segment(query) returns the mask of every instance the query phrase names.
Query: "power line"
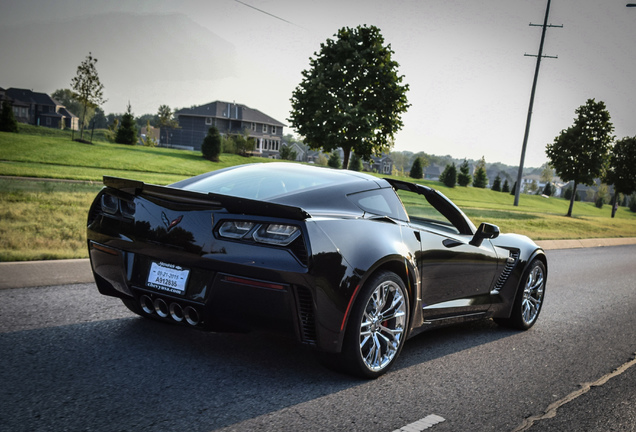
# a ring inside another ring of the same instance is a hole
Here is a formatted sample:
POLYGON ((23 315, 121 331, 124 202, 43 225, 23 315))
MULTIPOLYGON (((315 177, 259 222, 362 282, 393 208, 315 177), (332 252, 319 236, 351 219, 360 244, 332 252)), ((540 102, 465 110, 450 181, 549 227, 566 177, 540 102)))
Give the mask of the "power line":
POLYGON ((257 11, 277 19, 292 25, 299 27, 301 27, 289 21, 270 13, 258 8, 239 0, 235 0, 236 2, 253 9, 257 11))

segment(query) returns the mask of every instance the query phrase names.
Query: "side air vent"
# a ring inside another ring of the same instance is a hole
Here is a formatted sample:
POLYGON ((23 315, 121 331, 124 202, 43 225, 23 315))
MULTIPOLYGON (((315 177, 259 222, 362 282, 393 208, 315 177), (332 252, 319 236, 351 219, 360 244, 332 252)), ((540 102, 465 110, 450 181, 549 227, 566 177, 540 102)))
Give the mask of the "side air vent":
POLYGON ((493 290, 495 292, 499 292, 504 285, 507 281, 510 275, 518 260, 520 254, 518 250, 511 250, 509 257, 505 266, 497 281, 493 290))
POLYGON ((300 328, 301 338, 302 342, 306 343, 315 344, 317 339, 315 325, 315 314, 313 306, 313 300, 311 292, 307 288, 298 286, 296 289, 297 297, 297 306, 300 328))
POLYGON ((292 252, 298 259, 303 265, 308 266, 308 255, 306 246, 302 236, 300 236, 289 245, 289 247, 292 252))

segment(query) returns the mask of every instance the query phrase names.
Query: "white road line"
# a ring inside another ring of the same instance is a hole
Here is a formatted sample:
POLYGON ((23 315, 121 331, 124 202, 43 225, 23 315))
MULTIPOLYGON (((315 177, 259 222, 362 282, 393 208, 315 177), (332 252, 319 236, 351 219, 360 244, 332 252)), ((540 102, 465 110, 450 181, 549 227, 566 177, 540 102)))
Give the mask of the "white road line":
POLYGON ((445 421, 443 417, 433 414, 431 414, 424 418, 395 430, 394 432, 420 432, 433 426, 438 423, 445 421))

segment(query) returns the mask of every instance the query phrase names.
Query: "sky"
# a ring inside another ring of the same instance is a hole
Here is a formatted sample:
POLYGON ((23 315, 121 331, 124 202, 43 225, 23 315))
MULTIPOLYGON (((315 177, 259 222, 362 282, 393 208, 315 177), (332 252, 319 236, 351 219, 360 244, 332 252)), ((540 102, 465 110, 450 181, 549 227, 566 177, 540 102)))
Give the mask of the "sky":
MULTIPOLYGON (((98 60, 97 69, 105 89, 104 112, 124 112, 129 101, 135 115, 155 113, 161 103, 176 108, 200 105, 219 100, 245 104, 289 125, 290 99, 314 53, 343 26, 374 25, 379 27, 410 89, 407 95, 411 107, 403 116, 404 127, 396 136, 394 150, 476 159, 519 165, 536 59, 539 46, 541 29, 528 24, 543 24, 547 0, 134 0, 107 2, 91 0, 0 0, 0 87, 28 88, 47 93, 69 86, 77 67, 90 51, 98 60)), ((545 146, 574 122, 575 110, 590 98, 605 102, 614 124, 616 137, 636 136, 636 8, 626 8, 626 0, 552 0, 549 22, 564 28, 548 28, 543 54, 559 58, 544 58, 541 65, 524 167, 538 167, 547 161, 545 146)))

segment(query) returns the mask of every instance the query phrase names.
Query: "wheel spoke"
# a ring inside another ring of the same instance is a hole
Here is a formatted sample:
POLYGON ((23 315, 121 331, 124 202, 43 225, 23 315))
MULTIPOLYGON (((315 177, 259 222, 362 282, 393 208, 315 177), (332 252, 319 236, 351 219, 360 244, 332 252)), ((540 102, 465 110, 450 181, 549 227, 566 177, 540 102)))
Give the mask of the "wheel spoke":
POLYGON ((388 280, 378 284, 369 297, 360 324, 359 340, 360 344, 360 353, 365 364, 370 370, 379 371, 388 366, 395 357, 401 344, 406 325, 406 302, 403 289, 396 282, 388 280))

